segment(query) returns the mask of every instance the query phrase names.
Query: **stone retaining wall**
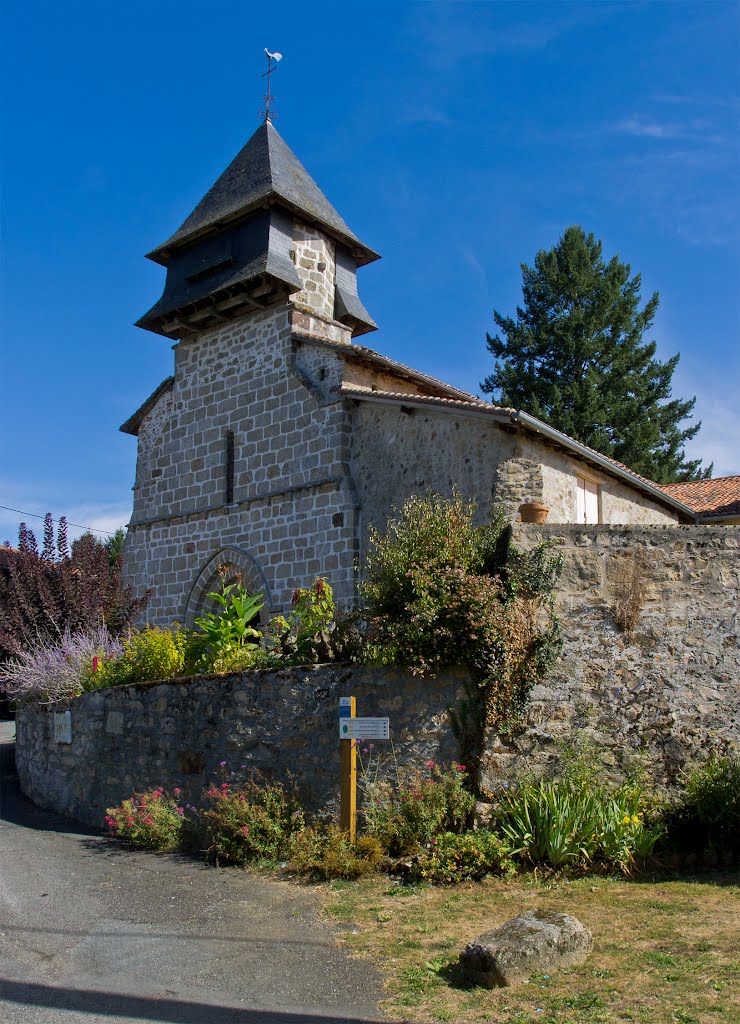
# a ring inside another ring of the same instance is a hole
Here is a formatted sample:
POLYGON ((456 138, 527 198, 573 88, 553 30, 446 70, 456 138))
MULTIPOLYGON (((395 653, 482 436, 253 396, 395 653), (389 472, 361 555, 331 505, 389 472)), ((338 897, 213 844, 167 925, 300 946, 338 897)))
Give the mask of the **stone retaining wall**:
MULTIPOLYGON (((457 757, 457 745, 447 724, 447 707, 458 699, 462 678, 450 673, 436 680, 423 680, 391 670, 332 666, 252 672, 230 677, 199 677, 191 680, 133 685, 95 692, 52 706, 20 709, 17 718, 17 764, 22 790, 38 805, 55 809, 92 825, 102 825, 105 810, 136 791, 159 785, 181 787, 190 799, 196 799, 205 783, 218 778, 220 761, 261 771, 267 778, 284 781, 294 776, 306 805, 314 811, 337 811, 339 779, 338 697, 355 694, 360 716, 389 716, 398 763, 418 765, 429 759, 449 761, 457 757), (55 742, 54 725, 67 710, 71 716, 71 743, 55 742)), ((390 766, 390 745, 384 744, 386 760, 390 766)))
MULTIPOLYGON (((584 736, 600 747, 606 775, 616 779, 640 762, 651 783, 670 790, 686 762, 737 749, 740 742, 740 530, 735 527, 667 527, 521 526, 515 527, 515 544, 527 549, 543 539, 557 542, 565 565, 557 600, 564 636, 563 657, 545 684, 533 689, 525 723, 513 736, 487 735, 482 766, 482 785, 493 793, 522 768, 540 773, 556 765, 560 741, 584 736), (633 632, 625 634, 615 622, 615 607, 638 563, 644 591, 633 632)), ((25 708, 18 713, 17 762, 23 790, 36 802, 98 825, 106 808, 143 787, 180 785, 193 798, 216 773, 220 761, 257 768, 273 779, 294 774, 310 809, 335 811, 338 783, 338 697, 355 693, 360 715, 389 715, 399 764, 421 767, 428 760, 449 761, 459 755, 446 710, 458 701, 464 683, 461 674, 426 681, 393 670, 324 666, 133 686, 92 693, 50 708, 25 708), (54 741, 54 714, 71 711, 71 744, 54 741)))
POLYGON ((527 713, 527 727, 514 737, 487 736, 481 781, 491 791, 524 766, 541 772, 558 756, 558 740, 584 736, 601 748, 608 775, 618 779, 629 767, 642 764, 654 785, 671 790, 683 765, 716 752, 738 751, 740 744, 740 529, 730 526, 518 526, 514 529, 514 543, 525 550, 544 540, 553 542, 565 559, 556 605, 561 620, 564 642, 562 658, 545 684, 534 689, 527 713), (619 596, 635 587, 634 570, 641 565, 637 575, 645 590, 633 632, 625 634, 617 624, 615 610, 619 596))

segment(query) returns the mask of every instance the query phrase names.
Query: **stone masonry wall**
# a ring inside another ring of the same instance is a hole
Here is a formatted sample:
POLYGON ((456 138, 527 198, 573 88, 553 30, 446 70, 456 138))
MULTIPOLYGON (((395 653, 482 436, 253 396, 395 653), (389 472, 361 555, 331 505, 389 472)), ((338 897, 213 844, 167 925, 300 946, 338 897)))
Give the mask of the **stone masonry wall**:
MULTIPOLYGON (((139 590, 150 586, 154 592, 146 613, 148 621, 161 625, 193 618, 189 600, 198 574, 223 548, 235 548, 254 561, 271 611, 288 608, 293 588, 308 585, 319 572, 329 575, 341 602, 352 601, 356 559, 353 496, 345 465, 346 409, 336 395, 326 401, 298 365, 293 343, 293 315, 310 326, 314 319, 284 306, 250 316, 177 346, 175 383, 142 424, 133 516, 125 547, 126 578, 139 590), (234 501, 226 503, 226 431, 234 434, 234 501)), ((339 362, 339 357, 326 349, 324 363, 339 362)))
MULTIPOLYGON (((737 751, 740 738, 740 531, 737 527, 541 527, 517 524, 513 541, 526 550, 543 540, 552 541, 563 552, 565 567, 557 598, 564 636, 563 657, 546 682, 533 690, 525 721, 512 735, 487 735, 482 765, 482 785, 492 794, 522 769, 540 774, 557 767, 560 741, 587 738, 600 748, 607 778, 620 779, 628 769, 642 763, 652 784, 671 790, 683 765, 715 752, 737 751), (625 636, 615 623, 614 605, 626 574, 642 555, 646 591, 635 632, 625 636)), ((273 779, 296 775, 308 806, 335 811, 338 773, 337 697, 355 693, 360 715, 388 715, 400 764, 421 767, 428 758, 446 762, 459 755, 445 710, 459 701, 464 679, 456 673, 425 681, 394 670, 329 666, 113 688, 47 708, 24 708, 18 712, 17 762, 24 792, 40 804, 99 825, 105 809, 139 788, 180 785, 193 798, 214 774, 220 761, 257 768, 273 779), (72 744, 54 742, 54 713, 71 710, 72 744)))
MULTIPOLYGON (((398 763, 418 766, 430 759, 448 762, 458 756, 457 745, 447 725, 447 706, 459 697, 461 678, 451 673, 437 680, 422 680, 391 670, 323 666, 315 668, 250 673, 233 677, 204 677, 182 682, 135 685, 93 693, 48 708, 24 708, 17 716, 17 763, 22 789, 34 802, 100 827, 106 810, 135 791, 160 785, 183 788, 184 799, 196 800, 205 783, 217 780, 220 761, 260 771, 267 779, 285 781, 295 777, 307 806, 314 810, 337 813, 339 781, 338 697, 355 694, 360 715, 388 715, 398 763), (71 744, 54 742, 54 715, 71 710, 71 744)), ((384 745, 387 768, 391 766, 389 744, 377 742, 377 749, 384 745)))
POLYGON ((446 411, 413 409, 406 412, 399 406, 357 401, 355 405, 351 438, 351 466, 359 497, 362 526, 360 546, 362 561, 367 553, 369 529, 372 524, 383 533, 388 518, 413 494, 423 495, 429 491, 449 496, 455 488, 464 496, 478 500, 481 515, 486 515, 494 492, 498 464, 510 456, 514 442, 513 435, 503 433, 494 423, 478 418, 456 416, 446 411))
POLYGON ((558 758, 558 741, 584 736, 603 749, 609 773, 617 779, 631 764, 644 763, 653 782, 670 789, 685 762, 707 757, 710 751, 738 750, 740 743, 740 530, 734 527, 659 527, 527 526, 515 526, 514 543, 526 550, 543 540, 552 541, 564 557, 564 571, 556 599, 564 636, 563 657, 545 684, 535 688, 529 705, 526 728, 513 737, 488 736, 482 781, 491 792, 523 767, 541 773, 558 758), (645 593, 635 631, 626 636, 616 624, 614 611, 617 598, 628 587, 636 559, 642 562, 645 593))

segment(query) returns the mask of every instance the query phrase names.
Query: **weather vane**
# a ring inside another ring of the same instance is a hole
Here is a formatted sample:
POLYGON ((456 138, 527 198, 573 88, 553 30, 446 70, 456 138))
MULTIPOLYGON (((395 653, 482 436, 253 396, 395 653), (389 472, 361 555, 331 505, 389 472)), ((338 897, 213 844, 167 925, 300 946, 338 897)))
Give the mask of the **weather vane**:
POLYGON ((274 98, 271 93, 271 73, 276 70, 277 63, 282 60, 282 54, 278 52, 272 53, 265 48, 264 51, 267 61, 267 70, 261 77, 267 77, 267 91, 263 98, 263 105, 260 111, 260 117, 267 121, 271 121, 274 116, 277 116, 277 111, 272 105, 274 98))

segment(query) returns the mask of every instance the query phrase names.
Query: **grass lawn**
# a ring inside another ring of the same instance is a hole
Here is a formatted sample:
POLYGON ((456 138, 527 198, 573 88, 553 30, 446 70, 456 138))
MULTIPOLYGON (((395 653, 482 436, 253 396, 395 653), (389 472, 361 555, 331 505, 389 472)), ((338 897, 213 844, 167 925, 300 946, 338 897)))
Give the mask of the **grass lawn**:
POLYGON ((572 880, 536 880, 532 876, 447 887, 415 889, 394 885, 386 878, 375 877, 357 882, 334 882, 326 885, 325 914, 345 926, 344 940, 359 955, 372 958, 388 976, 386 1012, 406 1021, 497 1022, 504 1024, 583 1024, 630 1021, 640 1024, 740 1024, 740 877, 708 875, 692 881, 642 880, 594 877, 572 880), (536 975, 526 984, 491 991, 466 985, 456 966, 458 953, 467 941, 528 909, 558 910, 576 916, 594 932, 594 950, 584 964, 549 976, 536 975))

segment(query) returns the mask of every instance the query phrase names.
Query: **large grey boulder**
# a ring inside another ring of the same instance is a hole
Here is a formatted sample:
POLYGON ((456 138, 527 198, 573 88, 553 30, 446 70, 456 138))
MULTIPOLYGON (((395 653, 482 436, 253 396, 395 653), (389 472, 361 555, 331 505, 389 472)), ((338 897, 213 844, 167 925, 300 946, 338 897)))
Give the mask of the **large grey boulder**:
POLYGON ((460 963, 469 979, 488 988, 510 985, 527 979, 533 972, 548 972, 582 962, 591 950, 593 943, 591 931, 575 918, 566 914, 529 910, 496 929, 484 933, 468 944, 460 956, 460 963))

